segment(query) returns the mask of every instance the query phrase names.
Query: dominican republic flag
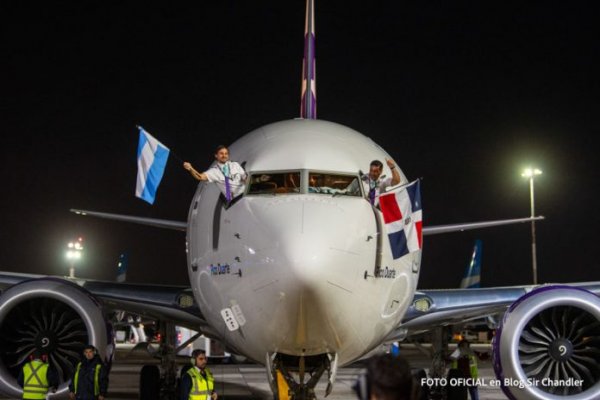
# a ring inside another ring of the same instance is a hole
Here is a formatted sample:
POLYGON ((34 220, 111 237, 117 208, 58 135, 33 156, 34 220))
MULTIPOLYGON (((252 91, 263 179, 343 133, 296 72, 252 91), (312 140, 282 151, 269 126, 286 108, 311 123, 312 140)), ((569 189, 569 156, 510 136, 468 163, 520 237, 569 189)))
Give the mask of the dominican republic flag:
POLYGON ((141 127, 139 127, 139 141, 137 153, 137 159, 138 169, 136 189, 136 197, 140 198, 151 204, 154 203, 156 192, 164 173, 169 153, 169 149, 152 136, 141 127))
POLYGON ((418 250, 422 248, 422 208, 420 190, 420 180, 417 180, 405 186, 401 187, 387 193, 380 195, 379 199, 380 205, 389 239, 393 258, 397 259, 405 255, 418 250))

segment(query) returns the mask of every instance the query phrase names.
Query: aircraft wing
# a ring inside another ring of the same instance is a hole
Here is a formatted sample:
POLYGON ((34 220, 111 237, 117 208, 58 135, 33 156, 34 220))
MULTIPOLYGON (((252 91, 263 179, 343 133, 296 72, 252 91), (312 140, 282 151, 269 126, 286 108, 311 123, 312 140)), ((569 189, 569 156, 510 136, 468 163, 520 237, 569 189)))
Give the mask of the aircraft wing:
MULTIPOLYGON (((386 341, 400 340, 409 335, 428 331, 437 327, 457 324, 491 315, 505 312, 510 306, 523 296, 535 290, 553 287, 552 285, 521 286, 488 288, 421 290, 416 292, 411 305, 407 311, 399 327, 387 337, 386 341)), ((588 291, 596 295, 600 295, 600 282, 584 282, 586 283, 561 284, 560 287, 568 286, 588 291)))
POLYGON ((77 279, 54 276, 0 272, 0 360, 0 392, 16 397, 21 396, 21 388, 17 385, 16 378, 23 363, 36 348, 50 349, 50 362, 57 371, 61 384, 58 392, 64 392, 68 381, 73 374, 73 367, 80 358, 81 347, 86 343, 94 345, 101 356, 110 361, 113 354, 112 326, 113 312, 128 312, 149 319, 190 328, 212 338, 220 338, 218 332, 211 328, 195 302, 190 288, 183 286, 151 285, 77 279))
POLYGON ((540 221, 545 219, 544 215, 543 216, 530 217, 509 219, 489 221, 453 224, 434 226, 424 226, 422 232, 424 236, 444 233, 457 232, 462 232, 467 230, 471 230, 485 228, 494 227, 512 224, 532 222, 533 221, 540 221))
POLYGON ((106 314, 112 311, 124 311, 157 320, 165 320, 203 332, 211 336, 216 336, 206 321, 194 300, 191 288, 183 286, 176 286, 124 283, 104 281, 77 279, 43 275, 0 272, 0 292, 4 293, 8 288, 27 281, 32 282, 38 282, 36 290, 42 291, 56 288, 60 289, 64 285, 69 287, 78 286, 84 293, 88 293, 101 302, 102 308, 106 314))

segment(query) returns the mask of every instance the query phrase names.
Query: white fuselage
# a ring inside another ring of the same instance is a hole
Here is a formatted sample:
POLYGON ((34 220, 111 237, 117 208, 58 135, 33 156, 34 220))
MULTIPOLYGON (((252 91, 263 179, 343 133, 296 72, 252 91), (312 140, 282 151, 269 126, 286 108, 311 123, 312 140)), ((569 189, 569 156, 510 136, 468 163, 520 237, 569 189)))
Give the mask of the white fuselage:
MULTIPOLYGON (((370 139, 344 126, 319 120, 290 120, 264 126, 246 135, 230 146, 231 159, 244 165, 251 178, 263 174, 298 171, 301 177, 295 193, 245 194, 226 210, 219 202, 220 191, 215 184, 201 182, 190 207, 187 236, 188 270, 195 297, 206 319, 232 348, 260 362, 264 362, 266 353, 278 352, 293 355, 311 355, 336 352, 341 365, 355 360, 379 344, 399 323, 413 297, 417 282, 421 257, 420 250, 393 261, 380 210, 376 209, 362 196, 342 196, 309 192, 307 179, 310 171, 359 176, 359 170, 367 172, 371 161, 377 159, 384 163, 384 174, 392 176, 384 160, 391 157, 370 139), (239 329, 229 330, 220 311, 234 307, 239 329), (383 269, 376 278, 376 265, 383 269)), ((408 182, 401 171, 402 183, 408 182)))

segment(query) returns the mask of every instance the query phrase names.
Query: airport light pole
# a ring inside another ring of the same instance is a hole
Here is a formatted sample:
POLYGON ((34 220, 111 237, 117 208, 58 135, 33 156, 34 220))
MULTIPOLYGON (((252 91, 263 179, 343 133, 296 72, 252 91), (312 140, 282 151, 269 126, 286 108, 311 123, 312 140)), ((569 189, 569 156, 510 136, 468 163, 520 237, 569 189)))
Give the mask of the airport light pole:
MULTIPOLYGON (((537 168, 526 168, 521 175, 523 177, 529 178, 530 188, 530 196, 531 218, 535 217, 534 192, 534 177, 543 174, 541 170, 537 168)), ((537 273, 537 266, 536 245, 536 241, 535 222, 533 219, 531 222, 532 250, 532 262, 533 284, 538 284, 537 273)))
POLYGON ((67 248, 66 257, 70 264, 69 269, 69 278, 75 278, 75 263, 82 258, 83 250, 83 246, 82 244, 83 240, 80 236, 76 241, 72 241, 67 244, 67 248))

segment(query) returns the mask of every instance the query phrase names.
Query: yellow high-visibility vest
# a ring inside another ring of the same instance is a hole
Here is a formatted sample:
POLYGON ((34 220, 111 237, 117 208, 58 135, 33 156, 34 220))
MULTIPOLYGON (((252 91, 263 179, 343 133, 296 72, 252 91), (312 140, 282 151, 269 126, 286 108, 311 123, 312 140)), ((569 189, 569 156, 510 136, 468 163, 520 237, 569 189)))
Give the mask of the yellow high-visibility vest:
MULTIPOLYGON (((95 368, 94 379, 94 395, 97 396, 100 394, 99 383, 99 377, 101 366, 100 364, 96 364, 95 368)), ((74 378, 74 393, 77 393, 78 387, 78 385, 79 375, 82 363, 80 361, 77 366, 76 371, 74 378)))
POLYGON ((214 387, 214 380, 212 375, 208 369, 205 368, 206 380, 195 367, 191 367, 187 372, 191 379, 192 383, 192 387, 190 391, 188 399, 191 400, 207 400, 211 399, 211 395, 213 391, 214 387))
POLYGON ((48 364, 38 360, 33 360, 24 365, 23 370, 24 378, 23 395, 22 399, 33 400, 44 400, 48 391, 49 383, 47 377, 48 364))
MULTIPOLYGON (((469 362, 470 378, 477 379, 478 377, 478 373, 477 362, 475 356, 471 354, 468 355, 469 362)), ((455 368, 454 369, 458 368, 458 360, 454 359, 451 364, 451 368, 455 368)))

